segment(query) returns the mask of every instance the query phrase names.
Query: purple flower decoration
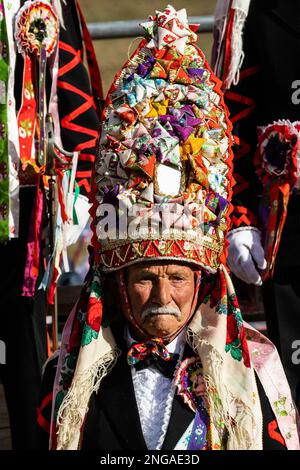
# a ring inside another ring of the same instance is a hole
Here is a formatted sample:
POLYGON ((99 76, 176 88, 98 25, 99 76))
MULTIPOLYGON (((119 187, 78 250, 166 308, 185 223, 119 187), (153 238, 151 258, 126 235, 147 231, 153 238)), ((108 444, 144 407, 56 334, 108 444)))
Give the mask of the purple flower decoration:
POLYGON ((194 78, 202 79, 205 71, 204 69, 194 68, 189 68, 191 67, 187 68, 187 71, 190 76, 194 78))
POLYGON ((164 129, 168 132, 170 136, 175 137, 176 137, 176 133, 175 133, 173 128, 171 124, 168 122, 166 122, 164 126, 164 129))
POLYGON ((169 123, 172 127, 176 134, 181 140, 186 141, 190 135, 194 132, 194 127, 201 123, 201 119, 195 117, 192 107, 190 105, 186 105, 179 109, 173 108, 169 109, 170 114, 160 116, 160 122, 164 124, 169 123))
POLYGON ((154 65, 155 61, 155 57, 151 56, 145 62, 138 65, 137 72, 142 78, 145 78, 152 69, 154 65))
POLYGON ((219 224, 224 212, 228 205, 228 201, 219 194, 215 193, 209 193, 206 198, 205 203, 206 207, 218 217, 213 221, 210 221, 209 224, 210 226, 214 226, 219 224))
POLYGON ((126 81, 129 82, 133 80, 134 78, 134 73, 130 74, 127 78, 126 76, 126 81))
POLYGON ((152 132, 152 136, 153 138, 157 138, 161 136, 161 129, 158 127, 156 127, 152 132))
POLYGON ((174 124, 173 123, 173 127, 178 136, 181 140, 185 142, 194 131, 194 128, 190 126, 185 127, 184 125, 174 124))

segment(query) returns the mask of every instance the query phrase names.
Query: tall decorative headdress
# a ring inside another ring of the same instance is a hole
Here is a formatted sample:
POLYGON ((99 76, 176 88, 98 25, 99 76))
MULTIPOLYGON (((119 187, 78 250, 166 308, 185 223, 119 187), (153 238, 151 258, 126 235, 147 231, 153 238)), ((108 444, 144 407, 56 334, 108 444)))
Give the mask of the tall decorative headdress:
POLYGON ((130 59, 116 76, 104 106, 102 128, 99 143, 99 154, 94 171, 93 238, 95 261, 93 274, 65 327, 53 394, 54 400, 51 426, 52 448, 63 449, 78 449, 91 393, 98 390, 102 379, 116 362, 118 350, 109 325, 109 318, 103 306, 103 273, 119 270, 139 261, 163 260, 184 261, 204 270, 212 282, 213 288, 205 281, 202 286, 200 302, 205 302, 203 315, 197 310, 189 327, 189 341, 201 359, 209 398, 212 449, 222 448, 224 437, 228 449, 248 448, 260 448, 260 409, 242 320, 230 279, 222 262, 225 258, 225 236, 227 228, 231 195, 231 130, 218 79, 214 76, 196 42, 195 26, 188 26, 186 10, 176 11, 169 5, 163 12, 159 12, 143 25, 147 35, 130 59))
POLYGON ((102 128, 95 174, 94 237, 97 263, 106 271, 118 269, 142 259, 175 259, 191 262, 213 273, 217 270, 224 251, 224 235, 228 226, 229 203, 231 195, 231 127, 220 90, 220 82, 213 74, 203 54, 196 45, 196 27, 188 26, 186 10, 176 11, 171 5, 162 12, 157 12, 157 16, 142 24, 147 34, 147 39, 143 40, 131 58, 117 75, 109 91, 104 110, 102 128), (110 213, 108 205, 113 206, 117 213, 110 213))

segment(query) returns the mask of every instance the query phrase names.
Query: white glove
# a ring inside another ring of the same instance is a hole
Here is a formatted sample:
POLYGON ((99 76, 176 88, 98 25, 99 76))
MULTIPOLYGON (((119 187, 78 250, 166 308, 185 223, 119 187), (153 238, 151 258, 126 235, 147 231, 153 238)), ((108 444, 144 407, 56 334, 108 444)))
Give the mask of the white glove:
POLYGON ((245 227, 243 228, 234 229, 228 233, 228 240, 230 244, 228 248, 228 265, 230 269, 234 274, 236 276, 247 284, 253 284, 258 286, 262 285, 262 280, 258 270, 264 270, 268 266, 264 256, 264 252, 261 241, 261 233, 256 227, 245 227))

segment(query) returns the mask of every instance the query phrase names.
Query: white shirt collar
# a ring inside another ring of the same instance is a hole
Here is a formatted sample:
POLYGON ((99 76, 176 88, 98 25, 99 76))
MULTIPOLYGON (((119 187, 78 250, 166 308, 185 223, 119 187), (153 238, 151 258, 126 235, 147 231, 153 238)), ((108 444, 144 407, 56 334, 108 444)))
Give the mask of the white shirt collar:
MULTIPOLYGON (((176 386, 172 380, 166 377, 154 367, 152 366, 137 371, 134 367, 131 367, 132 378, 141 425, 146 444, 149 450, 160 450, 166 435, 170 419, 176 386)), ((182 359, 186 335, 186 328, 184 328, 174 340, 166 346, 169 352, 179 354, 178 365, 182 359)), ((127 325, 124 332, 125 338, 129 348, 135 341, 130 334, 128 326, 127 325)))

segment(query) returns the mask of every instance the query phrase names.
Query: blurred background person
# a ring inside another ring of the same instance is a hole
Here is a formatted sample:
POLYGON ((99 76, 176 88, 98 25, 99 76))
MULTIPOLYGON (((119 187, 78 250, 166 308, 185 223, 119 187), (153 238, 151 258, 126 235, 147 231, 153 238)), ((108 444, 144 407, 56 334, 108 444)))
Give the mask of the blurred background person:
POLYGON ((269 337, 278 348, 298 409, 300 405, 300 367, 297 352, 300 341, 300 173, 300 63, 298 59, 300 52, 300 3, 292 0, 235 0, 218 2, 214 35, 213 62, 215 70, 224 83, 226 100, 234 128, 235 143, 234 176, 236 181, 233 200, 235 206, 232 216, 232 229, 228 236, 230 270, 243 282, 262 287, 264 307, 269 337))
MULTIPOLYGON (((0 106, 1 132, 0 159, 0 254, 2 263, 0 289, 0 340, 6 344, 6 362, 1 365, 0 372, 8 409, 13 449, 34 449, 38 399, 42 375, 42 367, 51 349, 51 344, 47 335, 46 317, 49 313, 49 282, 54 296, 57 279, 49 276, 46 283, 47 266, 53 273, 60 263, 61 254, 51 240, 51 201, 48 178, 44 176, 45 168, 37 159, 42 134, 41 119, 38 110, 43 98, 46 111, 52 114, 54 125, 53 133, 55 142, 70 153, 79 152, 74 189, 77 198, 87 198, 95 152, 95 141, 98 134, 99 116, 98 104, 103 95, 99 73, 84 20, 75 0, 43 2, 8 1, 0 0, 0 25, 1 41, 0 64, 1 102, 0 106), (34 45, 26 35, 26 28, 22 29, 23 23, 38 36, 37 43, 43 43, 43 32, 38 29, 41 25, 46 28, 48 35, 47 40, 53 47, 45 70, 39 69, 41 52, 36 55, 27 53, 34 45), (85 52, 87 54, 89 69, 84 65, 85 52), (57 25, 48 31, 49 21, 57 25), (49 32, 57 31, 57 37, 52 36, 49 32), (39 85, 46 76, 45 86, 39 85), (27 44, 27 50, 22 49, 22 45, 27 44), (90 80, 93 75, 93 91, 90 80), (57 259, 57 265, 50 264, 57 259)), ((72 156, 68 160, 72 168, 72 156)), ((64 169, 58 168, 62 175, 64 169)), ((59 230, 60 222, 56 219, 59 230)), ((46 154, 50 148, 46 146, 46 154)))

